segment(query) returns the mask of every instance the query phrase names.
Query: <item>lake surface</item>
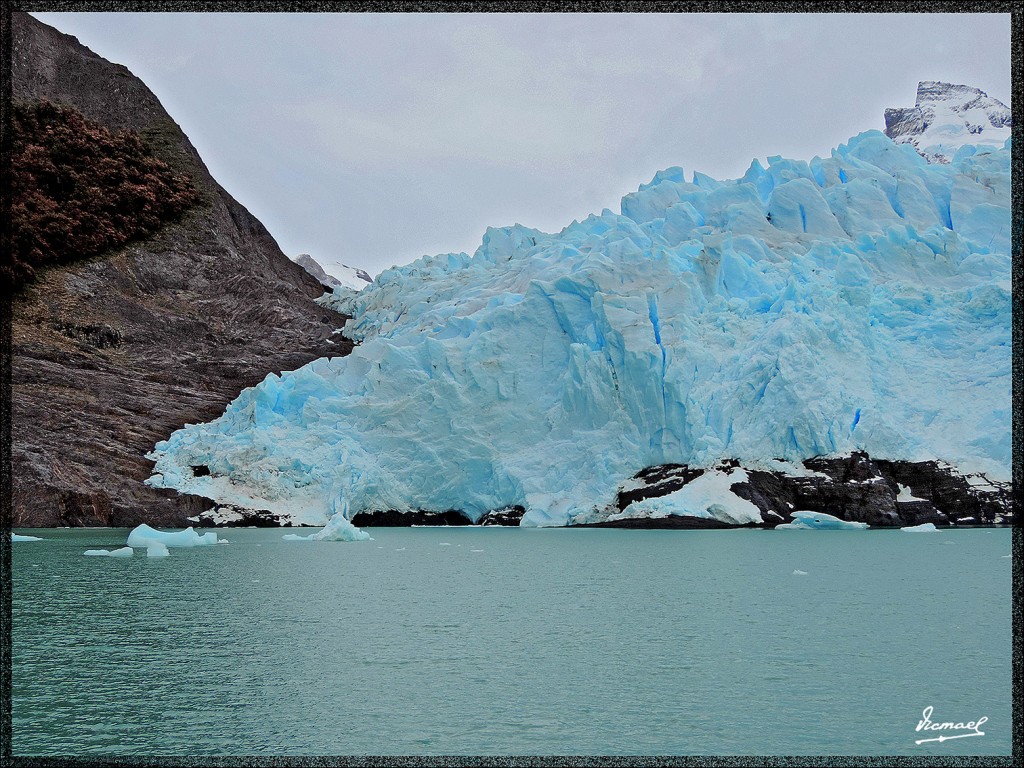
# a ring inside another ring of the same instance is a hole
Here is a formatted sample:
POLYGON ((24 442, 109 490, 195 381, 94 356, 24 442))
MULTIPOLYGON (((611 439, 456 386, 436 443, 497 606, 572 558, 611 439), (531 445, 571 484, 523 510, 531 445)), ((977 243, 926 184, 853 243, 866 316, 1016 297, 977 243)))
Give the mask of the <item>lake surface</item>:
POLYGON ((284 542, 281 530, 223 530, 229 545, 181 550, 164 559, 83 557, 84 549, 123 547, 128 529, 26 530, 47 540, 13 543, 13 754, 135 755, 556 754, 1011 754, 1011 581, 1011 530, 963 530, 917 535, 898 531, 678 531, 469 528, 379 529, 370 542, 284 542), (935 722, 987 719, 981 736, 915 746, 915 727, 929 705, 935 722))

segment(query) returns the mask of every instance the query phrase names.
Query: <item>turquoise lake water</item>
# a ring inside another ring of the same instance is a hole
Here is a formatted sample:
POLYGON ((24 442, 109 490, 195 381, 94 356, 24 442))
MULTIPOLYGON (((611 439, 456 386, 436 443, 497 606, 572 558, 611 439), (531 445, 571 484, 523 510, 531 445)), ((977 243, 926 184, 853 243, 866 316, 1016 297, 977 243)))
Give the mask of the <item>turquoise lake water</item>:
POLYGON ((379 529, 369 542, 284 542, 281 530, 219 530, 230 545, 173 551, 167 559, 83 557, 84 549, 122 547, 128 529, 26 530, 47 540, 13 543, 13 750, 15 755, 677 754, 890 755, 1011 754, 1011 558, 1011 531, 975 529, 916 535, 897 531, 665 531, 468 528, 379 529), (935 722, 987 719, 982 736, 916 745, 915 727, 929 705, 935 722))

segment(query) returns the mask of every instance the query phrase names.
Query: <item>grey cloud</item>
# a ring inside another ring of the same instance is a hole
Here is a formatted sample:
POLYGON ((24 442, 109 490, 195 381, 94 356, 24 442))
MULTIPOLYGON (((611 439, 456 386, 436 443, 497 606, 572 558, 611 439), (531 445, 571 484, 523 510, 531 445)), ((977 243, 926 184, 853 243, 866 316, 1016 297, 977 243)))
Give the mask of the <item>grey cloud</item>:
POLYGON ((938 79, 973 84, 1009 104, 1009 16, 993 14, 728 15, 386 14, 155 14, 37 13, 38 18, 78 37, 99 54, 126 65, 149 84, 196 145, 216 177, 266 224, 288 254, 303 252, 376 271, 427 253, 476 249, 485 226, 521 223, 552 231, 605 207, 617 209, 620 197, 670 164, 724 178, 742 174, 754 157, 823 155, 861 130, 882 127, 884 107, 912 104, 918 79, 938 79))

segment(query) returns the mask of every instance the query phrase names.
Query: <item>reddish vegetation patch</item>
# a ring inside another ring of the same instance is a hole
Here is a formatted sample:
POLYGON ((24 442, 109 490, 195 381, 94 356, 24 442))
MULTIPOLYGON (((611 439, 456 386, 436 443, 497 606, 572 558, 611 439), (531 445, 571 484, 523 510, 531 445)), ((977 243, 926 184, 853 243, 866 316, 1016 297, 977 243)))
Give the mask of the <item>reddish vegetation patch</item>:
POLYGON ((44 102, 15 106, 12 123, 12 250, 0 265, 3 282, 16 288, 32 280, 38 267, 82 260, 146 235, 178 217, 200 198, 189 177, 174 173, 165 163, 153 156, 136 133, 130 131, 112 132, 73 109, 44 102))

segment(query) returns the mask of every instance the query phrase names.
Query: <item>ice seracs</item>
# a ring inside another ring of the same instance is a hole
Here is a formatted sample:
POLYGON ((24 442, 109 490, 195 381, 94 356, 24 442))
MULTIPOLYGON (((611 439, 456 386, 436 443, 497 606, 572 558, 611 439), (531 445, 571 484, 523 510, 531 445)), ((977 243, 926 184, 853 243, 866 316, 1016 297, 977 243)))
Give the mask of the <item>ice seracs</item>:
POLYGON ((910 108, 891 108, 885 110, 886 134, 896 142, 910 144, 930 162, 949 164, 958 152, 964 146, 999 148, 1012 136, 1012 117, 1010 108, 978 89, 970 86, 923 80, 918 86, 916 105, 910 108))
MULTIPOLYGON (((349 356, 319 360, 245 390, 216 421, 182 428, 154 447, 152 484, 320 525, 342 510, 462 510, 474 521, 493 510, 520 505, 523 525, 561 525, 608 506, 620 484, 646 467, 675 464, 707 469, 733 458, 742 466, 866 452, 873 458, 907 461, 940 460, 996 480, 1009 479, 1011 383, 1010 145, 964 147, 946 164, 929 163, 912 148, 871 130, 852 138, 825 158, 756 160, 740 179, 718 181, 672 167, 622 199, 620 213, 606 210, 552 234, 519 225, 487 230, 476 254, 442 254, 385 271, 348 301, 347 334, 361 342, 349 356)), ((753 511, 738 502, 704 502, 699 486, 678 496, 635 508, 630 514, 696 513, 722 519, 754 520, 753 511)))

